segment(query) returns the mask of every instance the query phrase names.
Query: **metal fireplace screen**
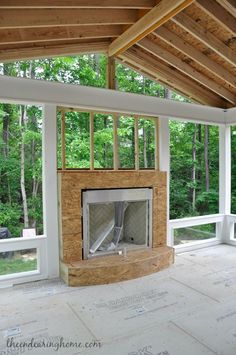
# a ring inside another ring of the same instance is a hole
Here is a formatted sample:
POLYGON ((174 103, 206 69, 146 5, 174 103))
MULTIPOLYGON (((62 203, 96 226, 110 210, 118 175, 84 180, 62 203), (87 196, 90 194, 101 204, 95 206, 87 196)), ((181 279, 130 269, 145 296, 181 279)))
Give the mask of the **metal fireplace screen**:
POLYGON ((105 190, 89 190, 83 192, 83 241, 84 259, 95 256, 113 253, 126 253, 126 250, 147 247, 151 245, 152 203, 152 189, 147 188, 143 189, 127 189, 105 190))

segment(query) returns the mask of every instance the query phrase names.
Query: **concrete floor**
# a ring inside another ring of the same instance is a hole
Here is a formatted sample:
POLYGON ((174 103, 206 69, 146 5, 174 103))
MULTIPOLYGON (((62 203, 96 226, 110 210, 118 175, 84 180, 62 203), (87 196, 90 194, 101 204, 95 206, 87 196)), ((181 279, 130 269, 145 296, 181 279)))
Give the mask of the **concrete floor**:
POLYGON ((177 256, 175 265, 157 274, 134 280, 110 285, 75 288, 66 287, 60 280, 43 281, 21 285, 6 289, 0 290, 0 354, 62 354, 135 355, 198 355, 205 354, 236 355, 236 247, 220 245, 215 247, 207 248, 177 256))

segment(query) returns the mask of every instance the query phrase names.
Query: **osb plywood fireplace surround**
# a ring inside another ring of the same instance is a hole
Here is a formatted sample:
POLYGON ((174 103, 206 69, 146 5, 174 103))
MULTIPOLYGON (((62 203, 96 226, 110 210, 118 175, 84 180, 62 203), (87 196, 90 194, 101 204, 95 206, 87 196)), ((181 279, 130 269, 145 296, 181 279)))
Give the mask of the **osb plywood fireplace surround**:
POLYGON ((102 284, 121 281, 139 277, 156 272, 168 266, 173 263, 173 248, 167 247, 166 234, 167 236, 167 206, 166 173, 155 170, 135 171, 136 170, 122 171, 97 170, 89 171, 67 170, 58 172, 59 207, 60 231, 60 260, 61 276, 68 285, 73 286, 102 284), (82 192, 85 190, 97 189, 136 188, 146 188, 151 188, 153 193, 152 210, 152 245, 148 248, 144 248, 140 250, 129 250, 126 255, 111 255, 101 256, 83 261, 83 238, 82 215, 82 192))

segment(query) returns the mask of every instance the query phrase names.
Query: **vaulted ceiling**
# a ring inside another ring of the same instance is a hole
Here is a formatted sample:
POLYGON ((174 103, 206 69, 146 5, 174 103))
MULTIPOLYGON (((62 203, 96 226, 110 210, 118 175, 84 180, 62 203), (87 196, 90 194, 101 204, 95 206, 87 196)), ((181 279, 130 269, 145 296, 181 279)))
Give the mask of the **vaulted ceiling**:
POLYGON ((23 59, 102 52, 157 81, 177 91, 195 101, 201 103, 224 108, 236 106, 236 0, 135 0, 36 0, 0 0, 0 61, 4 62, 23 59))

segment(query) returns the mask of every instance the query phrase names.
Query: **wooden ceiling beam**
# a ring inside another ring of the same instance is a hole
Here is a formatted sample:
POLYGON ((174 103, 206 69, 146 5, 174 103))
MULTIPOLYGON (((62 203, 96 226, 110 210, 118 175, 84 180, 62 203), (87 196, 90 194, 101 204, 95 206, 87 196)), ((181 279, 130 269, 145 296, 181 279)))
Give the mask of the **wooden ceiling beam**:
POLYGON ((123 52, 137 42, 143 38, 148 34, 166 22, 171 18, 188 6, 194 1, 192 0, 161 0, 155 7, 142 17, 135 23, 130 27, 119 37, 112 42, 109 48, 109 56, 117 55, 123 52))
POLYGON ((5 49, 0 49, 0 62, 8 62, 20 60, 39 58, 46 58, 59 56, 72 55, 84 54, 89 53, 106 53, 110 42, 108 41, 103 41, 101 42, 80 43, 66 44, 60 44, 46 45, 34 47, 21 48, 5 49))
POLYGON ((182 12, 171 19, 178 25, 188 32, 198 40, 203 43, 209 48, 215 52, 225 60, 231 64, 235 66, 236 64, 236 57, 234 52, 231 48, 226 45, 211 33, 204 28, 190 17, 186 14, 182 12))
POLYGON ((226 82, 236 88, 236 78, 228 71, 223 67, 198 50, 183 39, 178 36, 174 33, 168 30, 166 27, 163 26, 159 28, 154 32, 155 36, 156 36, 187 56, 219 78, 225 80, 226 82))
POLYGON ((235 17, 236 17, 236 0, 216 0, 220 5, 224 7, 227 11, 235 17))
POLYGON ((197 2, 195 2, 195 6, 196 5, 207 14, 213 18, 222 26, 227 30, 231 32, 234 36, 236 33, 236 20, 234 16, 233 16, 227 11, 218 3, 214 0, 197 0, 197 2))
POLYGON ((36 10, 28 9, 14 9, 16 10, 2 9, 0 15, 0 28, 4 29, 11 28, 47 27, 52 26, 82 25, 121 24, 132 24, 136 22, 138 18, 138 10, 122 9, 83 9, 40 9, 36 10))
POLYGON ((88 26, 84 25, 82 26, 70 26, 43 28, 31 28, 9 29, 0 29, 0 44, 26 43, 31 42, 45 42, 57 40, 76 39, 106 38, 118 37, 122 32, 123 27, 120 25, 114 25, 88 26))
POLYGON ((118 58, 124 61, 137 68, 137 66, 144 72, 149 73, 156 81, 160 81, 170 87, 174 89, 178 90, 188 97, 191 98, 200 103, 213 106, 225 108, 227 106, 225 101, 216 95, 203 88, 198 84, 186 77, 169 66, 163 64, 159 61, 152 57, 151 57, 149 53, 146 53, 137 48, 134 47, 119 55, 118 58))
POLYGON ((236 105, 236 96, 231 92, 203 74, 199 72, 188 64, 176 56, 160 46, 158 44, 147 38, 143 38, 137 45, 141 47, 155 56, 166 62, 168 64, 174 67, 179 71, 188 76, 199 83, 215 93, 220 96, 224 98, 231 103, 236 105))
POLYGON ((127 0, 83 0, 39 0, 35 1, 29 0, 1 0, 0 4, 0 8, 6 8, 15 9, 13 8, 21 9, 19 8, 25 9, 29 8, 33 9, 46 8, 114 8, 121 9, 119 8, 134 9, 150 9, 157 4, 155 0, 137 0, 133 1, 127 0))

